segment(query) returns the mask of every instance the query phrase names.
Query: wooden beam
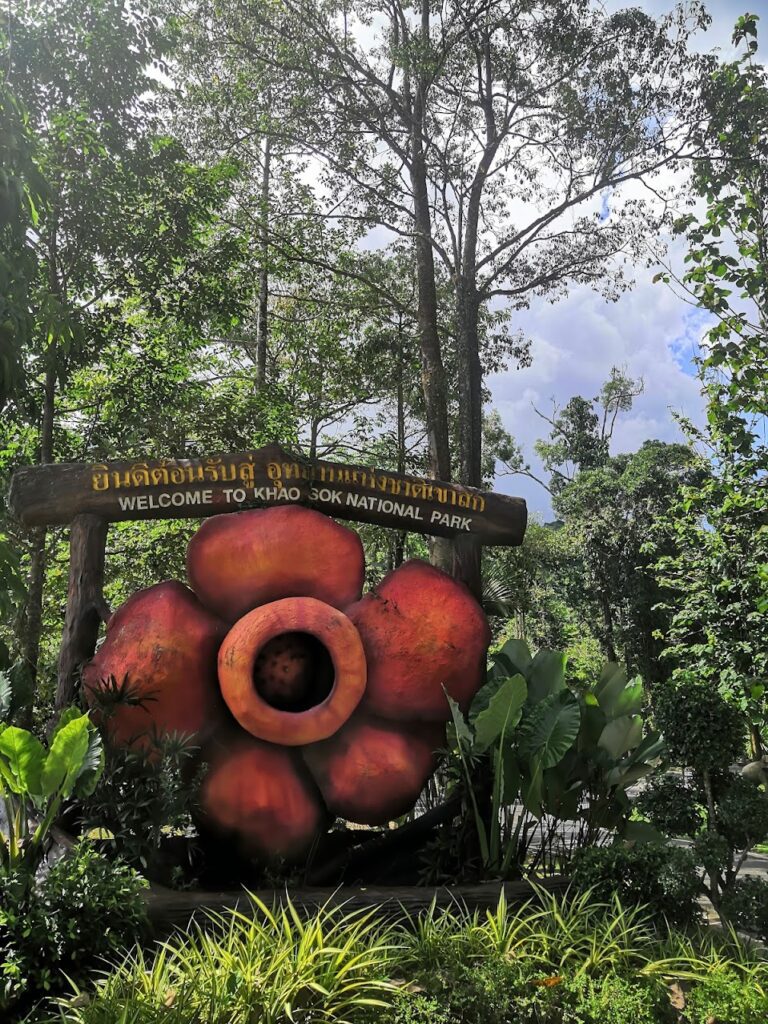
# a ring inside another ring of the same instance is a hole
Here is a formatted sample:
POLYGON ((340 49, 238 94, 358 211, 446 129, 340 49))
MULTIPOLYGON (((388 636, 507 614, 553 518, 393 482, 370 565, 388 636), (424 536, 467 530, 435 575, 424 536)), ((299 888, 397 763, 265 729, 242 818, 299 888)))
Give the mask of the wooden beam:
POLYGON ((79 514, 91 514, 107 521, 173 518, 198 518, 240 509, 281 504, 302 504, 335 517, 438 536, 470 536, 483 545, 519 545, 523 540, 527 515, 523 499, 374 468, 307 459, 273 445, 253 451, 194 459, 155 459, 133 462, 53 464, 16 470, 12 479, 8 504, 26 526, 66 524, 79 514))
POLYGON ((72 522, 70 536, 70 561, 68 591, 64 630, 59 658, 55 708, 56 712, 70 705, 75 699, 80 666, 92 657, 96 646, 100 624, 109 615, 103 597, 105 551, 108 524, 105 519, 87 513, 76 515, 72 522))

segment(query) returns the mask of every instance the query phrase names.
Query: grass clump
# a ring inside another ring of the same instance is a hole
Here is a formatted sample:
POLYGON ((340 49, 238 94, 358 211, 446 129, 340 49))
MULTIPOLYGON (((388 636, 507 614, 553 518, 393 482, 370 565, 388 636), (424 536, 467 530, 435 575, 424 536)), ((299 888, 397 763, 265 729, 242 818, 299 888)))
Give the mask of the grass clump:
POLYGON ((508 907, 503 897, 493 911, 471 913, 459 904, 388 924, 373 912, 349 912, 329 904, 304 917, 288 901, 273 909, 254 899, 253 912, 227 911, 158 946, 153 954, 135 952, 114 971, 102 975, 94 993, 79 992, 59 1005, 55 1021, 76 1024, 367 1024, 633 1024, 703 1024, 711 1018, 729 1024, 757 1024, 768 1019, 768 963, 759 947, 743 943, 735 933, 718 933, 701 928, 682 933, 655 924, 647 909, 623 906, 616 895, 601 901, 593 891, 562 896, 540 891, 524 906, 508 907))
POLYGON ((148 956, 139 950, 99 980, 93 999, 81 992, 60 1007, 58 1020, 82 1024, 283 1024, 321 1021, 352 1022, 367 1016, 372 1009, 385 1009, 394 986, 389 980, 394 952, 390 930, 376 923, 373 911, 349 913, 327 904, 313 916, 304 919, 289 901, 273 909, 252 896, 253 914, 235 910, 213 915, 205 928, 195 923, 189 933, 179 933, 148 956))

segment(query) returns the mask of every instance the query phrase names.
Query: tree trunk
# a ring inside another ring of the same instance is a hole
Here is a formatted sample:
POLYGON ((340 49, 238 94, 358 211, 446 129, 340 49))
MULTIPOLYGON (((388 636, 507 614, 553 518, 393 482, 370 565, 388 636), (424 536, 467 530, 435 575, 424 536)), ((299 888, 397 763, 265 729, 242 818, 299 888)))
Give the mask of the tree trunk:
MULTIPOLYGON (((404 474, 406 470, 406 418, 404 394, 404 357, 402 315, 399 320, 398 327, 397 371, 396 386, 397 416, 397 472, 404 474)), ((403 563, 405 555, 406 531, 396 531, 394 540, 393 563, 392 568, 397 568, 403 563)))
MULTIPOLYGON (((474 281, 461 278, 457 282, 457 362, 459 393, 459 432, 460 482, 469 486, 482 487, 482 371, 479 354, 479 333, 478 326, 479 304, 474 281)), ((453 543, 453 575, 464 581, 478 600, 482 601, 481 545, 471 536, 457 538, 453 543)), ((475 251, 473 245, 469 259, 474 276, 475 251)))
MULTIPOLYGON (((19 716, 20 724, 27 726, 31 724, 34 695, 37 679, 40 645, 42 630, 43 591, 46 566, 46 529, 42 527, 31 530, 30 545, 30 563, 27 584, 27 596, 25 613, 23 619, 22 659, 26 667, 29 684, 30 700, 19 716)), ((56 378, 54 354, 49 351, 45 379, 41 422, 39 464, 49 464, 53 458, 53 433, 55 410, 56 378)))
MULTIPOLYGON (((417 285, 417 319, 422 368, 422 385, 425 401, 425 413, 432 478, 451 481, 451 461, 447 386, 438 327, 438 307, 426 165, 424 150, 427 79, 423 69, 419 68, 415 80, 409 129, 411 149, 410 178, 414 207, 414 244, 417 285)), ((450 541, 436 537, 430 545, 430 561, 448 572, 452 566, 452 546, 450 541)), ((424 61, 429 44, 430 0, 421 0, 420 51, 419 60, 424 61)), ((410 93, 410 75, 406 75, 405 90, 410 93)))
POLYGON ((604 652, 607 658, 611 662, 617 662, 618 660, 615 644, 613 614, 608 598, 602 593, 599 598, 599 602, 603 621, 604 634, 603 641, 604 652))
POLYGON ((268 329, 269 264, 269 197, 271 154, 271 137, 265 136, 264 145, 261 190, 260 263, 257 326, 257 385, 259 389, 264 387, 266 380, 268 329))
POLYGON ((79 669, 94 653, 100 625, 110 616, 103 597, 105 550, 108 525, 105 520, 91 514, 81 514, 73 520, 70 533, 70 566, 65 626, 59 658, 55 711, 59 712, 75 700, 79 669))
MULTIPOLYGON (((431 473, 433 477, 447 481, 451 480, 451 463, 448 418, 447 388, 439 335, 437 313, 438 307, 426 166, 423 143, 425 132, 425 116, 427 81, 424 72, 419 68, 413 98, 410 131, 411 152, 410 177, 414 206, 414 244, 417 276, 418 312, 417 317, 422 366, 422 383, 425 400, 426 421, 429 443, 431 473)), ((421 25, 420 40, 424 49, 429 44, 429 0, 421 0, 421 25)))

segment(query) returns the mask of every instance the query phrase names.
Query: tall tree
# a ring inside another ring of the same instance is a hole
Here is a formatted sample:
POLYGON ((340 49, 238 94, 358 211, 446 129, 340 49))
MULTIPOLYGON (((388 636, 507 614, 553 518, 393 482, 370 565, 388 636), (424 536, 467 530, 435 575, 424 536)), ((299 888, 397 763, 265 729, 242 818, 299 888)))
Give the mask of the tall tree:
MULTIPOLYGON (((659 560, 660 578, 671 591, 672 622, 665 635, 670 660, 678 673, 691 673, 710 682, 744 709, 751 723, 754 754, 761 754, 768 699, 768 625, 766 591, 768 556, 768 444, 765 437, 768 400, 768 73, 755 59, 757 47, 757 17, 745 14, 736 24, 733 44, 745 46, 742 56, 719 67, 704 84, 704 96, 709 117, 702 139, 707 154, 694 166, 694 188, 706 205, 705 216, 685 215, 678 227, 687 234, 689 271, 679 282, 715 320, 708 332, 699 366, 708 415, 702 428, 687 423, 689 434, 711 472, 701 486, 687 488, 668 525, 678 537, 679 554, 659 560)), ((658 275, 670 279, 669 269, 658 275)))
POLYGON ((411 241, 417 270, 419 339, 432 472, 449 479, 453 470, 450 440, 447 340, 439 330, 437 264, 443 267, 451 284, 455 334, 459 480, 472 486, 482 483, 482 307, 496 299, 521 308, 535 295, 558 296, 573 282, 588 282, 614 296, 623 286, 620 264, 643 233, 656 230, 659 214, 630 191, 620 200, 619 187, 645 181, 694 152, 692 130, 696 112, 690 74, 704 61, 685 51, 690 32, 707 21, 697 2, 681 7, 658 22, 634 9, 611 15, 586 0, 560 0, 544 4, 523 0, 407 4, 396 0, 347 4, 286 0, 272 4, 203 1, 190 5, 191 17, 262 82, 268 78, 301 109, 301 120, 289 120, 284 143, 312 156, 319 166, 316 191, 324 215, 382 228, 411 241))
MULTIPOLYGON (((3 31, 7 81, 28 114, 36 164, 48 183, 49 199, 31 236, 37 264, 27 289, 31 324, 22 356, 28 387, 15 395, 15 413, 34 427, 36 434, 35 462, 52 462, 57 450, 57 397, 72 370, 93 360, 116 320, 129 337, 128 321, 122 317, 122 302, 140 294, 157 313, 163 306, 199 316, 203 307, 215 304, 206 293, 204 259, 184 259, 200 246, 200 227, 223 202, 230 172, 224 164, 206 172, 191 165, 182 147, 164 132, 158 75, 170 40, 158 6, 151 1, 132 5, 118 0, 33 0, 15 6, 3 31)), ((42 592, 47 553, 45 530, 37 529, 30 538, 28 593, 22 630, 24 658, 33 679, 37 669, 41 630, 42 592)))

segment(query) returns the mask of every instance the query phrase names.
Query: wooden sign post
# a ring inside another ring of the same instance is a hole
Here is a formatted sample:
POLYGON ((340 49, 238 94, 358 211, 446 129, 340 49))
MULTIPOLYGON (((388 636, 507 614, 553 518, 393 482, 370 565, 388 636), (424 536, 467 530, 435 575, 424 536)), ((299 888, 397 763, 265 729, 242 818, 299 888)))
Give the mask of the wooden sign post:
POLYGON ((527 514, 524 500, 444 482, 370 467, 307 459, 272 445, 257 450, 206 458, 55 464, 18 469, 12 477, 9 502, 12 511, 27 526, 71 525, 69 589, 58 679, 57 708, 67 705, 74 695, 76 669, 94 653, 100 622, 109 616, 103 597, 104 558, 108 522, 168 518, 200 518, 231 511, 283 504, 301 504, 334 517, 429 535, 467 539, 467 543, 486 545, 520 545, 524 537, 527 514))

